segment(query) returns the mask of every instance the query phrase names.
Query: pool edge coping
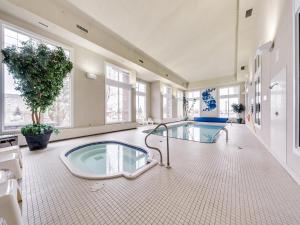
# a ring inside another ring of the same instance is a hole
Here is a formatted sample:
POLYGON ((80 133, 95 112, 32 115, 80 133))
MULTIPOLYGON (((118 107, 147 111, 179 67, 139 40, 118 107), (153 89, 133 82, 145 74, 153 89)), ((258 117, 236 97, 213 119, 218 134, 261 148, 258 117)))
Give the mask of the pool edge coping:
MULTIPOLYGON (((171 123, 168 123, 166 124, 168 128, 174 127, 182 124, 191 123, 196 123, 202 125, 207 125, 221 127, 226 128, 228 124, 229 123, 224 123, 206 122, 199 122, 191 120, 186 120, 188 121, 179 121, 171 123)), ((172 138, 177 140, 188 141, 194 142, 202 144, 214 144, 217 142, 218 138, 219 137, 222 130, 223 129, 220 129, 215 136, 216 137, 213 142, 201 142, 193 140, 188 140, 180 138, 172 137, 169 136, 169 138, 172 138)), ((152 128, 143 129, 142 132, 142 133, 146 134, 152 131, 155 127, 155 125, 154 124, 152 128)), ((166 137, 165 136, 154 134, 152 135, 154 135, 162 137, 166 137)))
POLYGON ((74 148, 65 150, 60 153, 60 159, 61 159, 63 163, 71 173, 72 174, 80 178, 91 180, 99 180, 115 178, 120 177, 124 177, 128 179, 134 179, 153 167, 157 164, 158 164, 158 161, 153 158, 153 153, 147 149, 145 148, 130 144, 122 141, 108 140, 103 140, 101 141, 93 142, 80 145, 74 148), (75 151, 80 148, 80 147, 85 146, 92 144, 102 143, 104 142, 110 142, 133 147, 138 150, 139 149, 146 152, 148 156, 147 164, 138 169, 134 172, 132 173, 124 172, 116 173, 108 175, 92 175, 85 172, 81 171, 72 165, 68 159, 66 155, 67 153, 71 151, 75 151))

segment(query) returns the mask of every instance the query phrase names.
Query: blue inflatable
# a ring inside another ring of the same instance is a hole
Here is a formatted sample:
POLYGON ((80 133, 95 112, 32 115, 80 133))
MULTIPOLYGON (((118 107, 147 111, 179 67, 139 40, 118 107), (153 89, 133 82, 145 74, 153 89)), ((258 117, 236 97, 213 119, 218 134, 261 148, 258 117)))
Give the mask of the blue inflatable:
POLYGON ((228 118, 224 118, 212 117, 196 117, 195 116, 194 121, 199 122, 207 122, 222 123, 226 123, 228 120, 228 118))

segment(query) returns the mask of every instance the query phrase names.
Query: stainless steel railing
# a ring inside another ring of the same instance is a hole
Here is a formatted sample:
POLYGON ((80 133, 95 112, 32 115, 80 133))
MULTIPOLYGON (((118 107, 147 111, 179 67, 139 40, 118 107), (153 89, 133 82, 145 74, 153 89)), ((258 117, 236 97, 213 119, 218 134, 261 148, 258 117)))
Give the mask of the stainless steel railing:
POLYGON ((228 130, 224 127, 222 128, 216 133, 212 139, 213 141, 217 135, 220 135, 218 134, 222 131, 224 131, 226 135, 226 143, 227 143, 229 139, 228 130))
POLYGON ((228 131, 224 126, 221 130, 225 131, 226 135, 226 141, 227 143, 229 139, 228 135, 228 131))
POLYGON ((163 166, 164 166, 163 161, 163 157, 160 149, 156 147, 150 146, 148 145, 147 140, 149 136, 155 132, 158 128, 162 126, 166 128, 166 132, 167 136, 166 134, 167 142, 167 164, 166 168, 171 168, 169 160, 169 139, 168 126, 167 128, 166 124, 162 123, 158 125, 151 131, 151 132, 146 135, 145 140, 145 144, 148 148, 158 151, 160 156, 160 165, 163 166))

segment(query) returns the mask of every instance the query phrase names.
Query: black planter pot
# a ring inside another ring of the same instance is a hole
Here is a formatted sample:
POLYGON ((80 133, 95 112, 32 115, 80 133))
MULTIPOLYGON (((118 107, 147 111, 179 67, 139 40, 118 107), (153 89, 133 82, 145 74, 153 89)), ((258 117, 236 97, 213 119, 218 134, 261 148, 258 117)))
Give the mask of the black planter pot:
POLYGON ((243 121, 243 119, 242 118, 238 118, 237 121, 240 125, 243 121))
POLYGON ((40 150, 46 148, 49 142, 50 137, 52 133, 52 131, 47 133, 38 135, 27 135, 25 136, 28 146, 31 151, 38 150, 40 150))

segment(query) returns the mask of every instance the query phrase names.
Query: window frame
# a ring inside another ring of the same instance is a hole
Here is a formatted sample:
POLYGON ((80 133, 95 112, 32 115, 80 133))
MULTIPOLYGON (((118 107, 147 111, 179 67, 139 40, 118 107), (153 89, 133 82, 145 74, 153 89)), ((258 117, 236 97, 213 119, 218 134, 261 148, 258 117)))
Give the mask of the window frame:
POLYGON ((177 113, 177 118, 184 118, 184 91, 180 90, 177 90, 176 96, 177 110, 176 109, 177 113), (178 111, 180 110, 178 110, 179 104, 180 101, 182 105, 182 116, 180 116, 178 111), (181 93, 181 96, 178 96, 179 93, 181 93))
POLYGON ((173 118, 173 104, 172 100, 173 96, 173 90, 172 86, 171 86, 164 84, 163 85, 163 89, 165 88, 167 89, 165 90, 170 89, 170 93, 164 93, 164 91, 162 91, 162 104, 164 100, 165 97, 168 100, 167 105, 168 108, 168 103, 170 103, 171 112, 167 112, 167 117, 164 117, 165 113, 164 112, 164 105, 162 105, 162 118, 165 119, 169 119, 173 118), (168 114, 169 113, 171 114, 168 114))
POLYGON ((233 118, 231 117, 230 116, 230 110, 231 112, 230 108, 231 106, 229 104, 230 101, 228 100, 231 98, 238 98, 238 104, 239 104, 241 100, 240 97, 240 85, 229 85, 231 86, 226 86, 218 88, 218 96, 219 100, 218 115, 221 119, 222 118, 221 115, 221 109, 220 105, 221 99, 227 99, 228 101, 227 118, 233 118), (234 88, 237 87, 238 89, 238 93, 236 94, 231 94, 229 93, 229 88, 234 88), (227 90, 227 95, 220 95, 220 89, 227 89, 228 91, 227 90))
POLYGON ((295 82, 295 101, 294 99, 295 108, 294 113, 295 111, 295 125, 294 130, 295 134, 294 136, 295 140, 294 142, 295 146, 294 151, 299 157, 300 155, 300 105, 300 8, 298 8, 297 10, 296 8, 295 19, 295 72, 295 78, 294 76, 295 82))
POLYGON ((107 125, 118 124, 131 123, 132 121, 132 92, 131 77, 131 73, 130 71, 116 65, 108 62, 104 62, 105 78, 105 104, 104 108, 106 110, 104 111, 105 117, 105 124, 107 125), (129 91, 130 89, 130 95, 129 102, 130 100, 129 107, 129 120, 127 121, 123 121, 117 120, 119 121, 114 121, 108 122, 107 119, 107 97, 106 95, 107 85, 109 85, 109 83, 114 83, 118 85, 119 86, 110 85, 118 88, 118 112, 119 110, 119 91, 120 87, 119 84, 121 83, 121 85, 129 87, 128 88, 129 91), (128 84, 119 81, 119 77, 118 80, 118 81, 107 78, 107 67, 109 66, 123 72, 128 74, 129 76, 129 82, 128 84))
POLYGON ((189 101, 193 101, 194 99, 196 100, 194 106, 195 108, 195 105, 199 104, 198 111, 199 111, 199 115, 195 114, 195 110, 193 110, 193 114, 188 114, 187 116, 197 117, 201 116, 201 90, 193 90, 191 91, 187 91, 185 94, 185 95, 187 102, 189 101), (188 94, 193 93, 192 95, 193 97, 188 96, 190 95, 188 94), (195 97, 194 93, 197 93, 196 97, 195 97), (197 102, 198 100, 198 104, 197 102))
MULTIPOLYGON (((46 37, 15 25, 7 22, 0 19, 0 38, 1 50, 4 46, 4 30, 5 28, 22 34, 38 40, 44 43, 50 44, 59 47, 61 47, 66 50, 70 53, 69 57, 70 61, 74 64, 74 49, 71 47, 58 42, 52 40, 46 37)), ((5 83, 4 78, 4 64, 0 62, 0 88, 1 86, 0 97, 1 101, 0 108, 0 114, 1 112, 0 121, 0 130, 3 134, 12 132, 16 133, 20 133, 20 128, 14 129, 4 129, 5 114, 4 109, 5 111, 5 104, 4 97, 5 99, 4 87, 5 83)), ((73 70, 69 73, 70 85, 70 122, 69 126, 55 126, 61 129, 74 128, 74 95, 73 91, 74 87, 74 72, 73 70)))
POLYGON ((256 127, 260 129, 262 125, 262 119, 261 121, 262 113, 262 70, 261 59, 261 55, 257 55, 254 61, 256 66, 254 78, 254 105, 253 109, 254 117, 254 123, 256 127), (259 123, 257 120, 257 112, 260 115, 258 119, 259 119, 259 123), (260 87, 257 87, 257 82, 259 86, 260 87), (258 97, 257 93, 259 93, 259 97, 258 97), (259 91, 256 89, 259 88, 259 91), (259 107, 256 106, 259 104, 259 107), (259 98, 259 101, 258 100, 257 98, 259 98), (258 109, 258 107, 259 108, 259 112, 258 109))
MULTIPOLYGON (((144 96, 145 98, 145 106, 144 104, 145 110, 145 118, 143 119, 147 119, 147 83, 143 81, 139 80, 137 80, 136 83, 136 98, 137 100, 139 96, 144 96), (138 91, 140 90, 138 89, 137 91, 138 84, 146 85, 145 86, 145 92, 138 91)), ((136 120, 138 121, 142 119, 139 119, 137 115, 138 115, 138 109, 137 111, 138 101, 136 101, 136 120)))

